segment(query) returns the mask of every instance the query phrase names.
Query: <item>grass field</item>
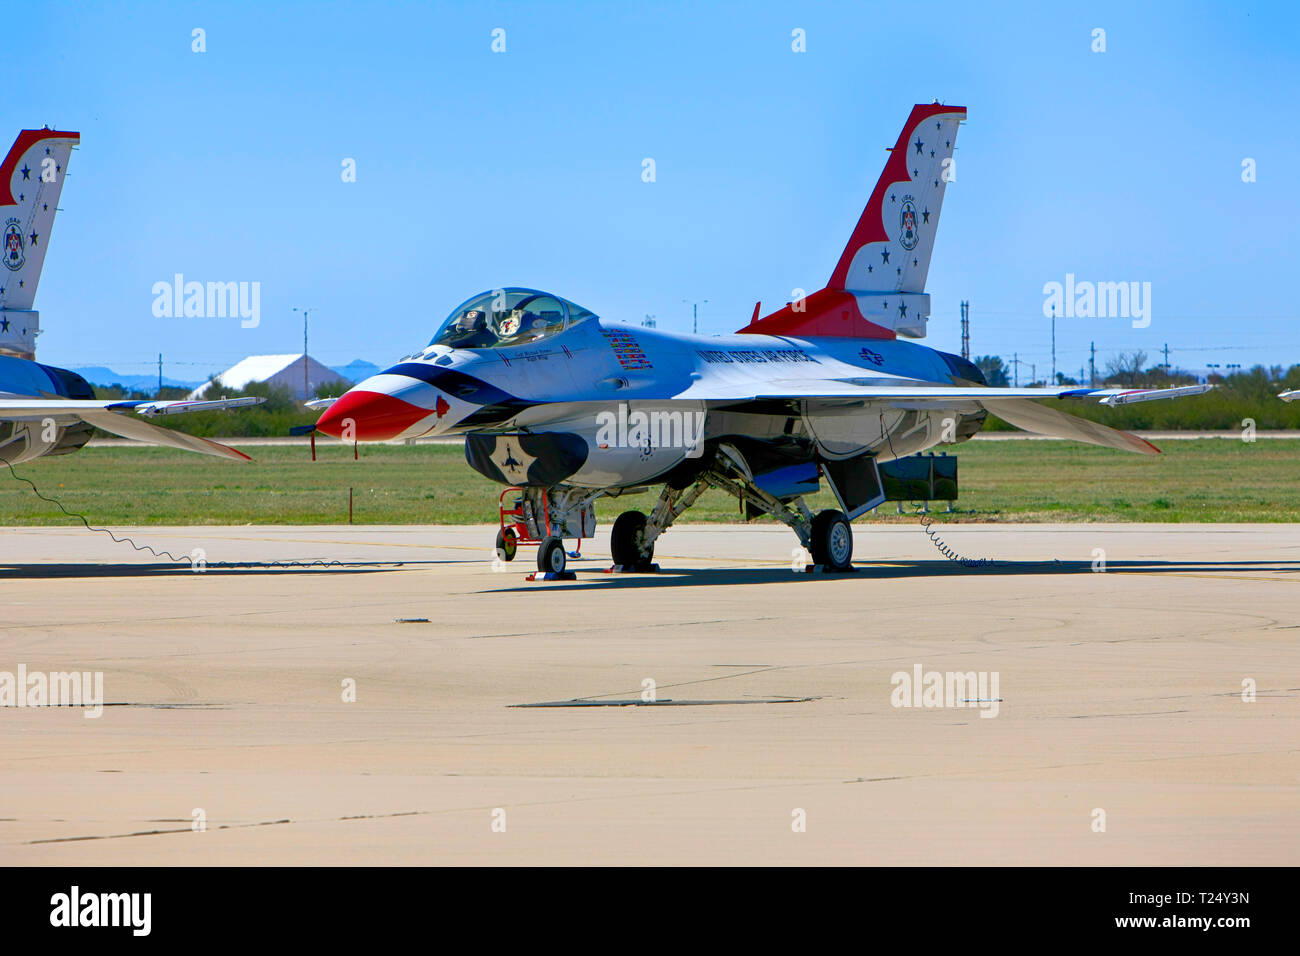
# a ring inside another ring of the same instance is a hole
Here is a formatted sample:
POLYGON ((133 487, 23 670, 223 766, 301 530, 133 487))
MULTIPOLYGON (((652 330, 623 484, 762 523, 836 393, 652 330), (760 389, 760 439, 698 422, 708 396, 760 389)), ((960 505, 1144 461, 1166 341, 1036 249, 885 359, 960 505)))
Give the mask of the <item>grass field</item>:
MULTIPOLYGON (((456 524, 494 521, 500 488, 469 469, 459 445, 363 446, 356 462, 349 447, 321 444, 314 464, 306 445, 249 447, 256 461, 244 465, 167 449, 90 446, 74 454, 18 465, 16 473, 31 479, 43 493, 102 525, 291 524, 346 523, 350 487, 356 524, 456 524)), ((1300 440, 1278 439, 1247 443, 1227 438, 1165 441, 1162 456, 1142 456, 1063 441, 975 441, 959 446, 961 496, 954 514, 944 514, 938 502, 933 512, 937 521, 1300 522, 1300 440)), ((8 525, 77 524, 0 466, 0 512, 8 525)), ((739 513, 734 499, 710 490, 683 521, 736 521, 739 513)), ((602 523, 626 508, 649 509, 653 496, 645 495, 597 503, 602 523)), ((888 502, 862 521, 913 521, 888 502)), ((835 506, 829 494, 822 492, 812 507, 835 506)))

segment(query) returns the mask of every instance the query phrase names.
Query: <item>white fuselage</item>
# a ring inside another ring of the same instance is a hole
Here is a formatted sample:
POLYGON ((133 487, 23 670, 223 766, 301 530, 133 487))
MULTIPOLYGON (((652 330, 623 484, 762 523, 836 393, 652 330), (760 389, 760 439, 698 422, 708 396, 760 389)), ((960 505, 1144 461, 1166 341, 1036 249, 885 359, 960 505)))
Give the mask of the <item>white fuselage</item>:
MULTIPOLYGON (((501 436, 489 453, 505 481, 515 481, 540 457, 552 452, 537 435, 560 434, 579 437, 586 448, 573 453, 582 463, 562 476, 564 483, 595 489, 646 484, 700 451, 700 442, 733 436, 804 447, 824 458, 848 458, 870 452, 885 461, 968 436, 979 424, 961 433, 956 424, 981 415, 974 403, 954 401, 951 407, 900 408, 894 405, 817 397, 817 384, 832 380, 868 384, 954 384, 954 371, 941 352, 896 339, 801 338, 746 334, 704 337, 612 323, 592 318, 536 343, 462 350, 434 344, 353 388, 353 404, 368 394, 391 410, 386 430, 369 432, 359 424, 358 440, 410 439, 430 435, 501 436)), ((576 446, 568 439, 554 454, 566 455, 576 446)))

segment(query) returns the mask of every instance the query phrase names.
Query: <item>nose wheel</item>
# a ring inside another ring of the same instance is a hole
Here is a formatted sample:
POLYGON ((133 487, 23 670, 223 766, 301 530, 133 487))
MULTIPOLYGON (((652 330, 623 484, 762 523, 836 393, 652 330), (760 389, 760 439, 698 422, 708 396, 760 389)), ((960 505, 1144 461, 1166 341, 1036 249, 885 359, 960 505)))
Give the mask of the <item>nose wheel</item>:
POLYGON ((547 537, 542 540, 538 550, 537 565, 539 571, 559 574, 564 572, 567 564, 567 557, 562 539, 555 537, 547 537))
POLYGON ((811 526, 810 545, 814 563, 836 571, 844 571, 852 568, 853 538, 851 525, 843 513, 837 510, 829 509, 818 512, 814 517, 811 526))

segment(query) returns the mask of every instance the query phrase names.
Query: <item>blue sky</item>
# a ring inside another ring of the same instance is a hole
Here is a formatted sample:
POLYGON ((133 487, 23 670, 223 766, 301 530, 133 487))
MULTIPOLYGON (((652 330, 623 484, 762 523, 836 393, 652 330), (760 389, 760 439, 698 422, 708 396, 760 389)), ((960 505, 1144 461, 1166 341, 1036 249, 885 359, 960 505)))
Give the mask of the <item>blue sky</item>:
POLYGON ((38 359, 147 373, 161 351, 170 377, 199 379, 251 353, 300 351, 302 327, 293 307, 313 306, 311 353, 333 365, 360 357, 382 365, 424 343, 445 314, 468 295, 500 285, 531 285, 560 293, 611 319, 656 317, 661 328, 689 329, 690 300, 701 299, 701 332, 734 332, 761 298, 766 310, 825 283, 912 104, 936 100, 968 107, 928 281, 934 304, 927 345, 958 351, 958 301, 971 300, 972 352, 1051 363, 1043 283, 1077 279, 1152 283, 1152 324, 1137 330, 1125 319, 1058 320, 1058 367, 1076 375, 1093 340, 1102 361, 1119 350, 1170 348, 1175 365, 1300 363, 1300 310, 1293 293, 1300 201, 1295 105, 1300 77, 1300 14, 1287 3, 1006 4, 745 3, 224 3, 38 4, 9 20, 1 130, 48 125, 80 131, 37 300, 44 328, 38 359), (252 330, 231 319, 154 317, 152 285, 180 271, 187 279, 261 282, 261 324, 252 330), (206 30, 206 53, 191 52, 193 28, 206 30), (1257 161, 1257 182, 1241 181, 1244 158, 1257 161), (491 52, 493 29, 505 29, 506 52, 491 52), (807 52, 791 51, 793 29, 805 30, 807 52), (656 182, 641 181, 644 158, 656 160, 656 182), (344 159, 356 159, 356 183, 341 179, 344 159), (1094 28, 1105 29, 1106 52, 1092 52, 1094 28))

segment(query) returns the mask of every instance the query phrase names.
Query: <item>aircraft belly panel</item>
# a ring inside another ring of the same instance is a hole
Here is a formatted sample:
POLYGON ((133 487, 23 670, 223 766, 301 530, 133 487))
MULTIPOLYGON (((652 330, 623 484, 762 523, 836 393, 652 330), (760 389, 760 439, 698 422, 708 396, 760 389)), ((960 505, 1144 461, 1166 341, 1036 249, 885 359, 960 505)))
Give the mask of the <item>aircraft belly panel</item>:
POLYGON ((886 442, 887 436, 901 424, 908 413, 881 405, 842 407, 819 407, 810 402, 801 402, 801 411, 805 426, 813 437, 818 452, 827 459, 836 460, 855 457, 886 442))
POLYGON ((638 448, 596 448, 589 457, 585 465, 568 478, 568 483, 590 488, 627 487, 646 483, 670 470, 685 459, 685 450, 680 448, 657 448, 649 445, 638 448))
POLYGON ((815 440, 817 451, 827 460, 844 460, 870 451, 884 461, 908 456, 946 442, 955 443, 969 437, 974 431, 964 426, 966 417, 954 409, 901 409, 877 404, 851 408, 822 407, 810 409, 811 402, 803 404, 803 422, 815 440))

